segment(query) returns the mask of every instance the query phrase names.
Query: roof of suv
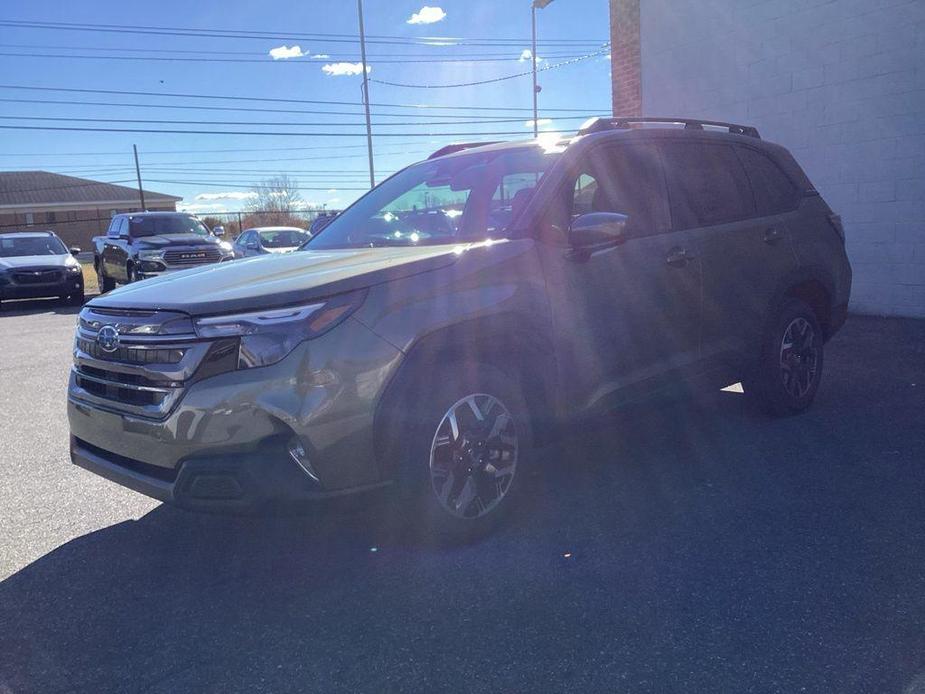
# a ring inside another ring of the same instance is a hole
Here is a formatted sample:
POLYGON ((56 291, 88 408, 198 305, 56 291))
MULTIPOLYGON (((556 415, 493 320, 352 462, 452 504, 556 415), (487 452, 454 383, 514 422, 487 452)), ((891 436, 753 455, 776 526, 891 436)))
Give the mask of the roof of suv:
POLYGON ((190 213, 177 211, 146 211, 144 212, 135 212, 121 213, 114 216, 137 217, 152 217, 175 216, 193 217, 194 215, 190 213))
POLYGON ((11 237, 15 236, 17 238, 33 238, 56 237, 55 233, 49 230, 50 231, 20 231, 4 232, 0 233, 0 237, 11 237))

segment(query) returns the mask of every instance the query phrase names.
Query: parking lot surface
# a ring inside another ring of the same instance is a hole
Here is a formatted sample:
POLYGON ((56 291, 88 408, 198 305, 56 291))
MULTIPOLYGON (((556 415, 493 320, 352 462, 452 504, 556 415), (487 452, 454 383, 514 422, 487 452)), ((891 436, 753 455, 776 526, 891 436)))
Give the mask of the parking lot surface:
POLYGON ((773 421, 749 410, 739 393, 719 392, 629 407, 537 451, 529 505, 494 535, 474 545, 443 550, 407 540, 381 520, 389 507, 324 509, 303 517, 241 518, 195 515, 165 507, 68 464, 65 390, 76 309, 35 301, 0 316, 0 692, 106 691, 327 691, 888 692, 916 694, 925 687, 925 322, 853 317, 828 347, 823 381, 815 406, 804 416, 773 421))

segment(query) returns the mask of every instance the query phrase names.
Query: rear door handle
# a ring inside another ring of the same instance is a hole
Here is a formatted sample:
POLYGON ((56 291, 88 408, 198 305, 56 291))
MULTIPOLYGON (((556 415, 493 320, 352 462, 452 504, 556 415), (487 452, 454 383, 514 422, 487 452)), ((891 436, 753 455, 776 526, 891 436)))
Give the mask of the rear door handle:
POLYGON ((680 247, 676 247, 671 249, 666 257, 666 264, 677 267, 683 267, 693 256, 684 248, 680 247))
POLYGON ((772 227, 765 230, 763 238, 764 242, 771 245, 775 244, 783 238, 781 233, 778 228, 772 227))

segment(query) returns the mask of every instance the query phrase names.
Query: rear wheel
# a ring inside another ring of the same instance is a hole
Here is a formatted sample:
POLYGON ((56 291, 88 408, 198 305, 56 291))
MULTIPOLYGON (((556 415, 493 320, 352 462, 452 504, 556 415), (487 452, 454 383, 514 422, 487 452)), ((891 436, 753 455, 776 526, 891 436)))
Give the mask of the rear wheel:
MULTIPOLYGON (((411 406, 405 435, 400 446, 402 463, 400 500, 406 521, 420 538, 433 541, 466 541, 482 536, 496 525, 516 503, 523 476, 523 460, 528 451, 529 431, 526 406, 518 385, 493 367, 479 365, 449 379, 411 406)), ((414 394, 426 392, 426 388, 414 388, 414 394)))
POLYGON ((821 379, 823 363, 823 333, 815 313, 808 305, 798 299, 788 299, 782 304, 774 321, 765 336, 758 365, 753 374, 745 383, 747 395, 764 411, 775 416, 784 416, 800 413, 810 406, 815 396, 821 379))

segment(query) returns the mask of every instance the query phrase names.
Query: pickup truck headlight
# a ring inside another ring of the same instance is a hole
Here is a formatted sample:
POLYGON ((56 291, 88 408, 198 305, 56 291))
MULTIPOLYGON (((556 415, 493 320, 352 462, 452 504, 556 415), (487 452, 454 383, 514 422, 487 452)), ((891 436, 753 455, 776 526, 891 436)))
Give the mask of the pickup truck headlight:
POLYGON ((238 368, 251 368, 271 365, 281 360, 303 341, 320 336, 340 323, 362 304, 366 291, 360 290, 309 303, 278 309, 200 318, 194 322, 197 335, 204 338, 218 338, 239 337, 238 368))
POLYGON ((155 250, 138 250, 138 259, 145 261, 156 261, 163 262, 164 250, 155 250))

